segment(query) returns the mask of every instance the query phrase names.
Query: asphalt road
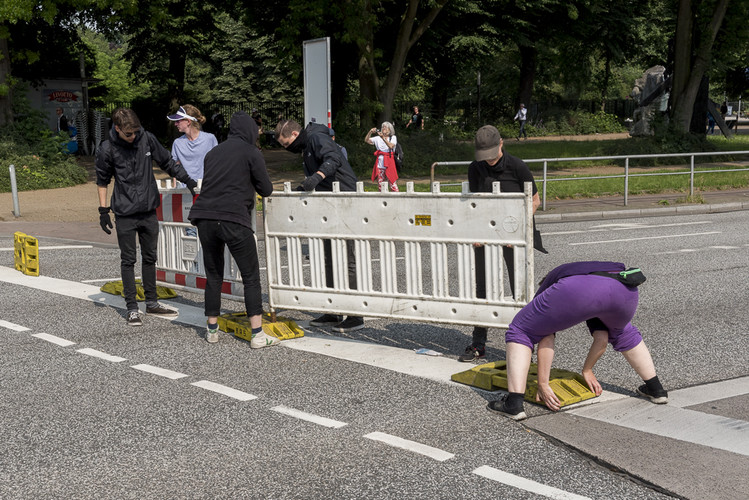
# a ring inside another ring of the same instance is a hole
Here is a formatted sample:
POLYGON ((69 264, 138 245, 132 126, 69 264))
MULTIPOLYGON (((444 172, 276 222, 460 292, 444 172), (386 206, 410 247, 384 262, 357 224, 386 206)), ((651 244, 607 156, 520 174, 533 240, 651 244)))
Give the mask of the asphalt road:
MULTIPOLYGON (((539 224, 549 255, 535 254, 537 278, 561 263, 576 260, 615 260, 642 267, 647 276, 635 321, 651 350, 661 379, 671 392, 672 404, 656 407, 633 396, 639 380, 623 358, 610 349, 596 367, 606 395, 589 406, 556 413, 525 403, 530 418, 519 424, 488 413, 485 402, 498 396, 425 375, 432 363, 447 375, 468 367, 453 360, 470 340, 470 328, 371 319, 363 330, 339 337, 311 327, 304 339, 287 341, 272 349, 250 350, 247 342, 222 334, 219 344, 209 345, 201 337, 201 297, 184 293, 172 303, 181 309, 180 323, 147 317, 143 328, 126 327, 121 299, 88 293, 119 274, 118 251, 112 247, 52 248, 72 242, 40 238, 43 279, 27 278, 12 270, 12 251, 0 250, 0 378, 0 498, 487 498, 745 498, 749 483, 749 336, 746 285, 749 211, 725 213, 539 224), (443 357, 429 358, 412 353, 419 346, 445 353, 443 357)), ((578 327, 558 334, 555 367, 579 371, 590 343, 586 329, 578 327)), ((505 358, 502 331, 490 330, 489 361, 505 358)), ((303 323, 313 316, 291 311, 286 315, 303 323)), ((0 237, 0 248, 13 248, 12 238, 0 237)))

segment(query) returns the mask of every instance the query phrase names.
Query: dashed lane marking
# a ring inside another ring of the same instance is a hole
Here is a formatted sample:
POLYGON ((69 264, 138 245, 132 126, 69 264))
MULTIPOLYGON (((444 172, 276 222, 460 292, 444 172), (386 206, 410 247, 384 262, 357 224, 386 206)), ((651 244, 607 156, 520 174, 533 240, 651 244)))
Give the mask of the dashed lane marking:
POLYGON ((670 251, 666 251, 653 253, 653 255, 663 255, 683 253, 689 253, 702 251, 713 250, 730 250, 739 249, 742 247, 734 246, 730 246, 726 245, 724 246, 711 246, 699 248, 691 248, 674 250, 670 251))
POLYGON ((0 327, 3 327, 14 331, 19 332, 29 331, 30 329, 23 326, 19 325, 9 322, 1 320, 0 321, 0 327))
POLYGON ((381 432, 373 432, 363 436, 363 437, 386 444, 390 446, 402 449, 423 455, 441 462, 448 460, 454 457, 455 455, 446 451, 416 442, 381 432))
POLYGON ((589 497, 582 496, 549 486, 488 466, 481 466, 473 471, 474 474, 523 490, 550 498, 561 500, 590 500, 589 497))
POLYGON ((191 385, 198 387, 233 398, 242 401, 248 401, 257 399, 257 396, 216 383, 205 380, 202 380, 197 382, 191 383, 191 385))
POLYGON ((289 416, 310 422, 330 428, 340 428, 348 425, 347 423, 312 414, 281 405, 271 408, 271 410, 289 416))
POLYGON ((592 228, 581 230, 560 231, 552 232, 542 232, 543 236, 558 235, 564 235, 583 234, 595 232, 623 231, 625 230, 629 231, 634 230, 684 226, 688 225, 709 224, 713 222, 707 221, 696 221, 694 222, 663 224, 652 225, 642 224, 609 224, 596 226, 592 228))
POLYGON ((77 352, 93 357, 116 363, 125 361, 128 359, 112 355, 90 348, 83 348, 76 351, 77 352))
POLYGON ((75 342, 70 341, 50 334, 44 333, 39 333, 37 334, 33 334, 32 337, 35 337, 63 347, 67 347, 75 344, 75 342))
POLYGON ((663 235, 646 237, 606 240, 583 242, 569 243, 568 246, 592 245, 610 243, 615 243, 628 242, 642 240, 664 239, 673 238, 679 238, 720 234, 723 232, 717 231, 712 232, 696 233, 672 235, 663 235))
POLYGON ((188 377, 189 375, 178 372, 154 366, 146 364, 140 364, 131 366, 131 368, 163 377, 168 378, 172 380, 176 380, 182 378, 188 377))

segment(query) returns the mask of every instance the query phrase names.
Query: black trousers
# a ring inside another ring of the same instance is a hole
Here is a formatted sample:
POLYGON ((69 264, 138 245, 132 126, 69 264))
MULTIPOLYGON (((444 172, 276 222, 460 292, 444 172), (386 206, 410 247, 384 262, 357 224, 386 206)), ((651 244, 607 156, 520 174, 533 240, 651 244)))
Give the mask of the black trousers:
MULTIPOLYGON (((349 288, 352 289, 357 289, 356 266, 355 245, 352 240, 346 240, 347 261, 349 288)), ((334 287, 333 272, 332 249, 332 242, 328 239, 324 239, 323 244, 326 279, 326 286, 330 288, 334 287)))
MULTIPOLYGON (((481 247, 474 247, 476 273, 476 294, 477 298, 486 298, 485 265, 485 249, 482 245, 481 247)), ((510 286, 510 290, 513 297, 515 296, 514 285, 514 252, 511 247, 503 246, 502 249, 504 262, 509 276, 510 286)), ((488 329, 484 327, 475 326, 472 336, 472 347, 484 351, 487 340, 488 329)))
POLYGON ((157 216, 155 211, 127 216, 119 216, 115 214, 116 230, 121 256, 121 274, 123 285, 123 291, 128 311, 133 311, 138 309, 136 298, 136 289, 134 267, 137 258, 136 247, 136 237, 140 244, 142 264, 142 281, 147 305, 151 306, 158 302, 156 283, 156 270, 158 235, 159 229, 157 216))
POLYGON ((238 267, 243 283, 246 312, 248 317, 262 314, 262 295, 257 248, 253 231, 249 228, 233 222, 203 219, 195 221, 203 251, 203 257, 206 274, 205 303, 205 315, 210 317, 219 316, 221 309, 221 295, 225 262, 224 257, 224 251, 227 246, 238 267))

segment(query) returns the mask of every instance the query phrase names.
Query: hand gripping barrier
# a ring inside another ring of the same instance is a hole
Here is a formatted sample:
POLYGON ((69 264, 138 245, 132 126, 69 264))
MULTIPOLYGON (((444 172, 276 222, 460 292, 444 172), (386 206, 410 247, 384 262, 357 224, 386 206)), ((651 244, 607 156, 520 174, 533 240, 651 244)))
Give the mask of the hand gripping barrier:
POLYGON ((265 199, 264 221, 270 309, 287 309, 493 327, 506 327, 533 294, 532 185, 526 184, 524 193, 500 193, 496 182, 493 193, 469 193, 465 182, 461 193, 442 193, 437 182, 430 193, 415 193, 410 182, 405 193, 367 193, 359 182, 356 192, 340 192, 334 184, 334 192, 295 193, 287 182, 282 190, 265 199), (486 298, 477 298, 474 247, 477 242, 485 249, 486 298), (515 299, 505 287, 502 249, 504 245, 512 245, 515 271, 515 299), (356 287, 347 278, 355 269, 356 287), (355 262, 348 261, 352 246, 355 262), (326 270, 326 246, 330 257, 326 270), (326 286, 331 277, 332 287, 326 286))

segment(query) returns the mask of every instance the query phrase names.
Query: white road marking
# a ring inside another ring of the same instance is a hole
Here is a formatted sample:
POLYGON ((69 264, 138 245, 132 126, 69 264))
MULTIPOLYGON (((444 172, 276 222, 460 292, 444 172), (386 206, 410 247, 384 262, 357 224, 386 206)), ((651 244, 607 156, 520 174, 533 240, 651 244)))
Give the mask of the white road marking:
MULTIPOLYGON (((89 249, 94 247, 91 245, 61 245, 57 246, 39 246, 39 250, 49 250, 70 249, 89 249)), ((2 247, 4 248, 0 248, 0 251, 13 251, 16 249, 12 248, 2 247)))
POLYGON ((308 413, 281 405, 271 408, 271 410, 296 418, 330 428, 340 428, 348 425, 347 423, 308 413))
MULTIPOLYGON (((113 278, 107 278, 88 280, 82 280, 81 283, 105 283, 113 281, 121 281, 121 277, 115 277, 113 278)), ((141 279, 141 277, 136 275, 135 279, 141 279)))
POLYGON ((561 235, 582 234, 594 232, 619 231, 626 230, 647 229, 693 225, 702 224, 710 224, 710 221, 698 221, 694 222, 677 223, 667 224, 652 225, 640 224, 615 224, 599 225, 589 229, 551 232, 543 232, 542 236, 553 235, 561 235))
POLYGON ((181 378, 188 377, 188 375, 178 372, 154 366, 146 364, 132 365, 131 368, 163 377, 168 378, 172 380, 176 380, 181 378))
POLYGON ((124 358, 108 354, 94 349, 88 348, 84 348, 76 351, 76 352, 108 361, 117 363, 118 362, 126 361, 126 358, 124 358))
POLYGON ((707 248, 716 249, 721 249, 726 250, 737 249, 741 247, 731 246, 711 246, 707 248))
POLYGON ((474 474, 520 489, 549 498, 563 500, 590 500, 590 498, 571 493, 557 488, 552 487, 488 466, 481 466, 473 471, 474 474))
POLYGON ((192 383, 191 385, 198 387, 224 395, 241 401, 249 401, 257 398, 257 396, 244 392, 216 383, 204 380, 192 383))
POLYGON ((29 331, 30 329, 23 326, 19 325, 9 322, 1 320, 0 321, 0 327, 3 327, 18 332, 29 331))
POLYGON ((379 432, 373 432, 362 437, 381 442, 391 446, 403 449, 420 454, 441 462, 448 460, 454 457, 455 455, 446 451, 419 443, 388 434, 379 432))
POLYGON ((669 391, 669 406, 675 406, 681 408, 700 404, 712 401, 749 394, 749 377, 742 377, 682 389, 669 391))
POLYGON ((665 239, 670 238, 675 238, 699 236, 718 234, 722 233, 719 231, 715 231, 711 232, 685 234, 671 235, 664 235, 645 237, 610 240, 604 240, 587 242, 569 243, 568 246, 592 245, 608 243, 613 243, 628 242, 640 240, 665 239))
POLYGON ((45 333, 39 333, 37 334, 33 334, 32 337, 36 337, 54 344, 64 347, 70 346, 76 343, 56 336, 45 333))

